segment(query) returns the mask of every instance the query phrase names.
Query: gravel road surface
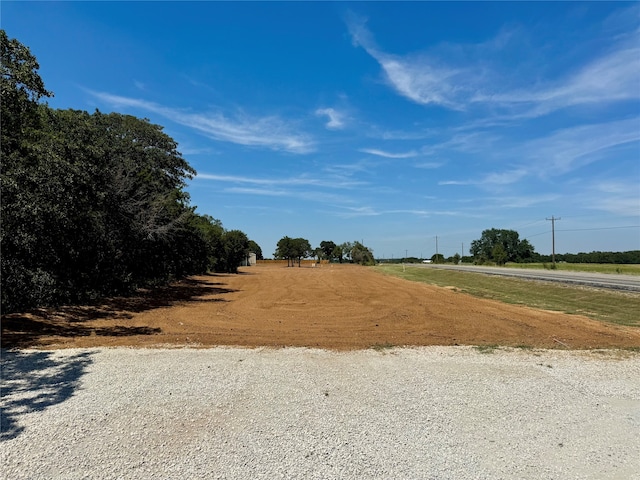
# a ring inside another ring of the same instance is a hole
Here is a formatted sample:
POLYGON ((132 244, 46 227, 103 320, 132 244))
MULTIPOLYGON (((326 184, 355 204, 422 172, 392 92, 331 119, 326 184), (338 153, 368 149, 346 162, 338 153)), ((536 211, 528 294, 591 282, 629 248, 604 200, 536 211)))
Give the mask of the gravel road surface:
POLYGON ((370 350, 340 353, 302 348, 268 349, 213 348, 209 349, 90 349, 2 351, 2 424, 0 476, 5 479, 155 479, 159 478, 336 479, 639 479, 640 471, 640 355, 633 353, 502 349, 485 354, 472 347, 427 347, 407 349, 370 350))

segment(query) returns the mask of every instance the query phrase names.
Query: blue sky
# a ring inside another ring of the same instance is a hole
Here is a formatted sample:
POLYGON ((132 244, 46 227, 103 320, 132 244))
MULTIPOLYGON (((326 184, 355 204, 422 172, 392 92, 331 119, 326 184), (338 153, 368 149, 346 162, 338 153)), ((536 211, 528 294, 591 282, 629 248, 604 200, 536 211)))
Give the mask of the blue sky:
POLYGON ((120 112, 148 118, 179 142, 181 153, 199 173, 186 187, 198 212, 220 219, 226 228, 243 230, 270 256, 282 235, 307 238, 315 248, 323 240, 365 242, 377 257, 432 256, 436 248, 447 257, 465 249, 488 228, 515 229, 541 253, 551 253, 551 216, 556 217, 556 252, 640 250, 640 3, 588 2, 484 3, 286 2, 139 2, 2 2, 1 22, 9 37, 25 43, 39 60, 41 77, 56 96, 48 101, 52 107, 120 112))

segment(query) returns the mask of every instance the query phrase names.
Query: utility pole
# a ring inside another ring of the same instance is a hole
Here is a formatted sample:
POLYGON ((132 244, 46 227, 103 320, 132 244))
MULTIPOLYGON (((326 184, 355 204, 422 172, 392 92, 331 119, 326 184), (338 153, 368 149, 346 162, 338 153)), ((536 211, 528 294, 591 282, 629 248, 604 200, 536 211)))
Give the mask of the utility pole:
POLYGON ((436 252, 435 263, 438 263, 439 259, 438 248, 438 238, 437 236, 435 237, 436 243, 436 252))
POLYGON ((552 262, 554 267, 554 269, 556 264, 555 259, 555 221, 560 220, 561 220, 561 218, 557 218, 552 215, 551 219, 550 217, 545 219, 552 222, 552 262))

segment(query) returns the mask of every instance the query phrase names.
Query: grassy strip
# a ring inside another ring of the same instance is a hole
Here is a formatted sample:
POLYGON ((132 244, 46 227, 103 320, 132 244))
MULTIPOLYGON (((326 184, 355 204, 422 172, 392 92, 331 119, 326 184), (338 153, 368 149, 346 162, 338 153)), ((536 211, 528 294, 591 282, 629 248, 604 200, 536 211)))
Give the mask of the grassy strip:
POLYGON ((564 285, 556 283, 533 281, 487 275, 486 274, 438 269, 405 267, 404 271, 402 265, 382 265, 375 268, 382 273, 395 276, 409 280, 441 286, 453 286, 459 291, 481 298, 493 299, 507 303, 523 305, 535 308, 582 315, 597 320, 628 326, 640 326, 640 294, 610 291, 564 285))
MULTIPOLYGON (((640 265, 636 264, 610 264, 560 263, 556 263, 556 270, 563 271, 583 272, 598 273, 613 274, 640 275, 640 265)), ((549 270, 553 267, 551 263, 507 263, 504 267, 511 268, 536 269, 544 270, 543 269, 549 270)))

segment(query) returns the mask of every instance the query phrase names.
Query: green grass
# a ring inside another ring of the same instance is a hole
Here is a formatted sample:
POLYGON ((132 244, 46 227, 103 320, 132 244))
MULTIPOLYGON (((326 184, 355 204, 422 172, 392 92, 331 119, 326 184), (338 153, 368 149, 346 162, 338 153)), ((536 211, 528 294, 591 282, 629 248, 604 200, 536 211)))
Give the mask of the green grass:
MULTIPOLYGON (((596 273, 615 274, 636 275, 640 275, 640 265, 636 264, 596 264, 574 263, 556 263, 556 270, 565 271, 585 272, 596 273)), ((507 263, 504 267, 511 268, 538 269, 552 269, 552 263, 507 263)))
POLYGON ((384 342, 386 343, 380 343, 372 345, 371 348, 379 352, 387 350, 392 349, 396 346, 388 342, 384 342))
POLYGON ((490 354, 495 352, 495 351, 500 349, 500 346, 496 344, 492 344, 488 345, 478 345, 474 347, 479 353, 490 354))
POLYGON ((501 301, 506 303, 523 305, 535 308, 582 315, 597 320, 628 326, 640 326, 640 294, 636 293, 609 291, 563 285, 558 283, 532 281, 467 272, 461 272, 452 270, 408 267, 403 270, 402 265, 382 265, 375 268, 382 273, 395 276, 409 280, 441 286, 455 287, 457 291, 478 297, 501 301))

